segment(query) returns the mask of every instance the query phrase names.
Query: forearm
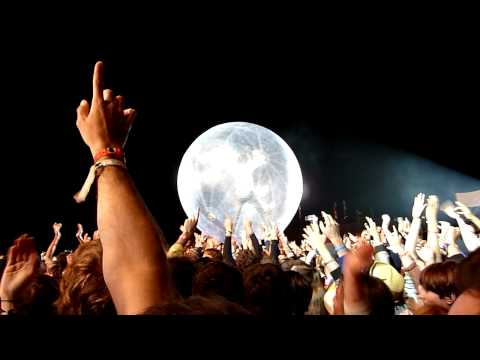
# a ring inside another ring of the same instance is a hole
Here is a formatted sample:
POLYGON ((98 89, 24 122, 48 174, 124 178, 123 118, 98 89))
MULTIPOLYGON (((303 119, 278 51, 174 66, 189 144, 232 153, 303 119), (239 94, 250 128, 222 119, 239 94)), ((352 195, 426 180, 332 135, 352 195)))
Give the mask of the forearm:
POLYGON ((339 264, 336 261, 325 246, 318 246, 317 250, 320 255, 321 258, 324 265, 325 271, 327 271, 331 274, 335 272, 335 271, 340 268, 339 264))
POLYGON ((439 243, 438 238, 438 233, 433 231, 429 231, 427 237, 427 242, 426 246, 427 246, 433 250, 435 257, 435 262, 438 263, 442 262, 439 243))
POLYGON ((108 287, 117 310, 118 314, 137 314, 151 306, 160 304, 169 299, 171 293, 170 288, 170 282, 163 234, 145 205, 132 180, 126 170, 119 167, 109 166, 104 169, 98 180, 98 228, 100 232, 103 249, 103 269, 105 281, 108 287))
POLYGON ((270 256, 272 260, 272 263, 276 265, 279 265, 279 262, 278 257, 280 253, 278 242, 279 241, 271 241, 271 249, 270 256))
POLYGON ((346 255, 348 253, 348 249, 346 247, 343 242, 343 239, 339 236, 333 236, 329 238, 333 245, 338 256, 338 257, 342 257, 346 255))
POLYGON ((457 218, 457 222, 459 226, 462 238, 466 247, 470 253, 474 251, 479 247, 480 247, 480 241, 478 237, 471 231, 468 229, 466 224, 461 218, 457 218))
POLYGON ((253 250, 256 256, 260 256, 262 255, 262 251, 258 240, 256 237, 256 236, 253 232, 248 236, 250 237, 252 246, 253 246, 253 250))
POLYGON ((419 234, 421 225, 421 221, 419 218, 415 218, 414 220, 413 218, 410 228, 410 230, 407 236, 405 244, 405 250, 411 254, 412 256, 416 257, 416 247, 419 234))
POLYGON ((223 258, 225 263, 232 266, 236 266, 236 264, 232 254, 231 235, 226 235, 225 237, 223 249, 223 258))
POLYGON ((468 219, 478 228, 476 229, 480 229, 480 219, 473 214, 472 214, 468 216, 468 219))

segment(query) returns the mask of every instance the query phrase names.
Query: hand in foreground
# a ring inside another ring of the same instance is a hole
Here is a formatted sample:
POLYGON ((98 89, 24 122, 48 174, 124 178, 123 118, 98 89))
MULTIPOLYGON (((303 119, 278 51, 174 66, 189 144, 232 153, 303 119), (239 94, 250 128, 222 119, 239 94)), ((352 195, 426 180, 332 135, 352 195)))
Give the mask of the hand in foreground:
POLYGON ((135 110, 131 109, 124 109, 124 98, 121 96, 113 96, 113 92, 108 89, 103 90, 103 62, 97 62, 95 66, 93 78, 93 95, 90 107, 86 100, 82 100, 77 110, 77 120, 76 124, 85 143, 90 149, 93 156, 99 151, 108 147, 119 147, 123 148, 127 139, 129 131, 135 117, 135 110))
POLYGON ((19 301, 22 296, 24 291, 33 281, 37 274, 40 262, 39 257, 34 245, 34 239, 25 233, 15 240, 13 245, 9 248, 7 256, 7 261, 0 284, 0 298, 3 300, 9 300, 14 302, 19 301))

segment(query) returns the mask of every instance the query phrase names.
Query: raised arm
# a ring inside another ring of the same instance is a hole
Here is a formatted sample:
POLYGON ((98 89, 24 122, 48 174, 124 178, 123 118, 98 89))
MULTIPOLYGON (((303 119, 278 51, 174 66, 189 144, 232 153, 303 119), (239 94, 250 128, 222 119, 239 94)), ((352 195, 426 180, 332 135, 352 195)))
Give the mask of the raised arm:
POLYGON ((456 212, 463 215, 467 219, 471 221, 477 228, 478 229, 480 229, 480 220, 467 206, 462 203, 458 201, 454 202, 457 206, 455 209, 456 212))
POLYGON ((438 217, 439 203, 439 198, 434 195, 430 195, 427 200, 427 206, 425 211, 428 230, 427 239, 427 246, 433 251, 434 255, 434 259, 436 263, 442 262, 439 243, 438 217))
POLYGON ((416 248, 417 242, 420 231, 421 225, 421 220, 420 218, 426 206, 425 201, 425 196, 422 192, 415 197, 414 204, 412 210, 412 217, 413 217, 408 234, 406 238, 405 249, 413 258, 417 259, 416 248))
POLYGON ((106 156, 99 159, 99 168, 96 173, 98 194, 97 211, 98 228, 103 248, 103 274, 118 314, 137 314, 152 306, 161 304, 169 300, 172 295, 171 285, 163 234, 144 202, 127 170, 118 158, 108 164, 105 160, 123 148, 135 114, 133 109, 124 109, 124 99, 120 96, 114 97, 112 91, 103 89, 103 64, 99 61, 95 66, 93 81, 93 96, 91 106, 83 99, 77 110, 77 126, 84 142, 90 149, 92 156, 97 156, 102 151, 106 156))
POLYGON ((10 311, 14 311, 27 300, 28 290, 34 281, 37 275, 39 266, 39 258, 35 247, 33 238, 25 233, 15 240, 13 245, 9 249, 7 255, 7 260, 0 282, 0 300, 2 312, 8 313, 10 311))
POLYGON ((339 225, 333 218, 332 216, 322 211, 321 213, 324 220, 324 224, 321 220, 319 223, 320 228, 323 234, 327 236, 327 237, 333 244, 335 248, 337 254, 341 259, 348 251, 343 242, 343 240, 340 234, 339 225))
POLYGON ((341 270, 339 265, 330 253, 325 244, 327 237, 326 235, 322 234, 319 226, 317 222, 312 222, 312 224, 305 227, 303 236, 316 251, 317 251, 321 258, 325 269, 335 280, 339 280, 341 276, 341 270))
POLYGON ((63 224, 59 223, 54 223, 52 227, 54 232, 54 236, 45 254, 44 260, 46 268, 46 272, 48 275, 52 275, 52 270, 55 264, 53 260, 53 256, 57 247, 58 243, 61 238, 61 234, 60 230, 63 224))
POLYGON ((244 230, 246 234, 250 239, 253 249, 254 253, 258 256, 262 256, 262 250, 259 242, 253 230, 252 224, 250 220, 246 219, 244 222, 244 230))
POLYGON ((181 233, 179 237, 175 243, 170 247, 167 253, 167 258, 179 257, 183 256, 185 252, 188 243, 194 243, 194 233, 196 225, 198 220, 197 217, 187 218, 184 222, 184 224, 180 227, 181 233))
MULTIPOLYGON (((370 217, 366 217, 367 223, 364 224, 365 228, 373 239, 371 243, 374 249, 374 254, 375 260, 383 263, 390 264, 390 258, 386 248, 382 242, 375 223, 370 217)), ((388 232, 388 225, 387 230, 388 232)))
POLYGON ((473 227, 465 223, 465 222, 458 213, 465 213, 466 210, 461 207, 457 214, 456 209, 453 208, 453 205, 448 205, 443 208, 443 210, 447 215, 456 220, 460 229, 461 235, 466 247, 469 252, 475 251, 480 245, 480 239, 475 235, 473 227))
POLYGON ((232 266, 236 266, 236 263, 233 257, 232 252, 232 239, 233 227, 233 223, 231 219, 227 217, 224 222, 225 232, 225 239, 223 249, 223 259, 225 263, 232 266))

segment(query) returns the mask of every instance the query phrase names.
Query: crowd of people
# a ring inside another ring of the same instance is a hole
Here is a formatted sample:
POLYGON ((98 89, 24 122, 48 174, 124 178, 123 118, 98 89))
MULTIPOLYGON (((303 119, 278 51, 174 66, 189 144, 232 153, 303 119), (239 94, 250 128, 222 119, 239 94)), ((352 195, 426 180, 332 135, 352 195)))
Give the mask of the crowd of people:
POLYGON ((432 195, 418 194, 414 199, 410 218, 393 219, 385 213, 377 223, 368 216, 358 229, 346 232, 330 214, 321 211, 320 218, 313 217, 297 239, 289 239, 273 224, 262 224, 262 234, 254 234, 252 222, 245 218, 242 240, 233 237, 234 223, 227 217, 224 222, 225 238, 220 240, 197 231, 197 217, 187 218, 181 228, 177 241, 169 247, 159 226, 151 215, 126 168, 123 151, 135 114, 134 109, 125 109, 124 98, 103 87, 103 65, 100 61, 95 67, 93 79, 93 97, 90 104, 84 99, 77 109, 77 127, 94 160, 85 185, 75 198, 80 202, 85 199, 95 182, 97 190, 97 229, 90 238, 79 223, 77 232, 78 246, 75 251, 55 254, 61 235, 61 223, 53 224, 54 237, 47 250, 39 255, 32 237, 27 234, 21 235, 1 258, 0 300, 2 314, 115 315, 290 315, 294 316, 315 315, 480 315, 480 219, 463 203, 440 205, 439 197, 432 195), (453 221, 437 221, 440 210, 448 215, 453 221))

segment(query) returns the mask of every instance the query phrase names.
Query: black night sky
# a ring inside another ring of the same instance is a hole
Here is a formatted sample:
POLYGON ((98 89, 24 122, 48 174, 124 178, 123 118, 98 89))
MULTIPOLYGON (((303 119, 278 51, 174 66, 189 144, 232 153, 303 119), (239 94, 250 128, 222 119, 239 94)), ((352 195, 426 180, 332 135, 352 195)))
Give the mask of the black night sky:
POLYGON ((443 201, 457 191, 471 191, 480 188, 480 170, 478 159, 478 56, 466 39, 429 33, 425 35, 406 31, 388 33, 379 29, 367 32, 331 30, 327 32, 314 28, 292 30, 289 26, 257 29, 243 22, 233 29, 198 21, 193 24, 175 23, 150 24, 149 28, 112 32, 97 28, 100 40, 81 32, 70 36, 59 26, 38 31, 35 27, 23 34, 9 28, 2 47, 1 85, 2 89, 2 213, 1 252, 22 232, 31 232, 43 248, 51 236, 51 224, 55 221, 64 223, 64 248, 72 248, 76 222, 82 222, 90 233, 94 230, 95 200, 93 196, 85 205, 76 205, 72 197, 84 181, 91 160, 75 126, 75 110, 80 100, 91 96, 90 82, 93 65, 98 58, 105 62, 106 76, 105 85, 127 97, 127 104, 137 109, 139 114, 127 147, 128 167, 149 207, 171 242, 175 239, 184 216, 176 191, 176 175, 183 154, 196 137, 214 125, 230 121, 247 121, 268 127, 287 141, 299 159, 308 190, 302 203, 302 215, 332 208, 334 202, 345 201, 352 216, 355 209, 377 216, 384 211, 408 217, 415 192, 438 193, 443 201))

